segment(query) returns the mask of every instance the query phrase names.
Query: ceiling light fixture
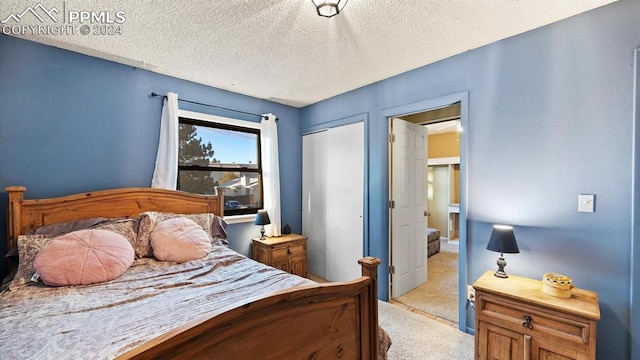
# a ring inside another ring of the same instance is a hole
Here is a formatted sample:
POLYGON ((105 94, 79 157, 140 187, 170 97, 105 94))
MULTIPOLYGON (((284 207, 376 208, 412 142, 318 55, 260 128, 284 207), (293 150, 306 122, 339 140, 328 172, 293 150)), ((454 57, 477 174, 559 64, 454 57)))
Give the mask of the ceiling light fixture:
POLYGON ((346 4, 348 0, 311 0, 316 8, 318 15, 320 16, 329 18, 339 14, 342 10, 346 4))

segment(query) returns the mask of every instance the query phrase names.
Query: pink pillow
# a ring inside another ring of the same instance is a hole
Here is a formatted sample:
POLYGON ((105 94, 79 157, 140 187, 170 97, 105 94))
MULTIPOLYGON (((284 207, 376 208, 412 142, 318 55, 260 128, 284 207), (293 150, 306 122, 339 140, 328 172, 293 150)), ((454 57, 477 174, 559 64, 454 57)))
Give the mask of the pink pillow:
POLYGON ((110 230, 81 230, 73 232, 54 238, 39 252, 34 261, 33 266, 34 271, 38 273, 41 279, 45 284, 54 286, 83 285, 110 281, 122 275, 131 265, 134 259, 134 253, 133 248, 127 238, 110 230))
POLYGON ((210 252, 212 248, 210 239, 208 235, 202 228, 202 227, 192 220, 180 217, 177 217, 160 222, 150 234, 150 243, 153 250, 153 254, 158 260, 167 261, 172 261, 180 263, 202 258, 210 252))

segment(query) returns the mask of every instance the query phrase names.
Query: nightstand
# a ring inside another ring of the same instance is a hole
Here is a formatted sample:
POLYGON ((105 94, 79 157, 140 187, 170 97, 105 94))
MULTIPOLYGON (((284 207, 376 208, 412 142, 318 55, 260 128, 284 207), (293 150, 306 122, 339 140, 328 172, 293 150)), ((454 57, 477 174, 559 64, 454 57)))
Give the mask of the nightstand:
POLYGON ((252 238, 253 259, 257 261, 282 270, 289 273, 298 275, 303 277, 307 277, 307 265, 306 244, 307 238, 301 235, 295 234, 287 234, 279 237, 268 237, 264 240, 257 238, 252 238))
POLYGON ((474 283, 476 303, 475 322, 475 359, 568 359, 594 360, 596 356, 596 324, 600 317, 598 297, 595 292, 576 288, 572 289, 570 298, 555 297, 542 292, 542 281, 511 275, 504 279, 493 276, 493 271, 488 271, 474 283))

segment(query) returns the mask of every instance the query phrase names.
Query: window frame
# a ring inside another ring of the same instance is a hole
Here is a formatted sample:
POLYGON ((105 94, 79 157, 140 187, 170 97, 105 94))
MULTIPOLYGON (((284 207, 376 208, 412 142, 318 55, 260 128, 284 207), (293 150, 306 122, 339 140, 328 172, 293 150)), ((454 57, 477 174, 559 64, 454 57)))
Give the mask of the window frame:
POLYGON ((257 135, 257 168, 241 167, 215 167, 196 165, 180 165, 178 158, 177 189, 180 190, 180 171, 222 172, 235 172, 258 173, 258 182, 259 202, 257 208, 235 209, 224 209, 224 217, 238 217, 256 214, 258 210, 263 208, 264 202, 263 176, 261 146, 261 137, 260 124, 248 121, 206 114, 188 111, 178 110, 178 124, 185 124, 210 128, 242 132, 257 135))

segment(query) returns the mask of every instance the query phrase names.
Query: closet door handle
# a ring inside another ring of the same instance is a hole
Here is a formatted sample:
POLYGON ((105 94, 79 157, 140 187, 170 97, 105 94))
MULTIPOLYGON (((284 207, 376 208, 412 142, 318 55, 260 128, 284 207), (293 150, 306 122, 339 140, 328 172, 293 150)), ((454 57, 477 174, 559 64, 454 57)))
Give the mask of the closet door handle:
POLYGON ((427 217, 425 216, 429 216, 432 214, 430 212, 426 211, 424 211, 424 216, 427 217))

